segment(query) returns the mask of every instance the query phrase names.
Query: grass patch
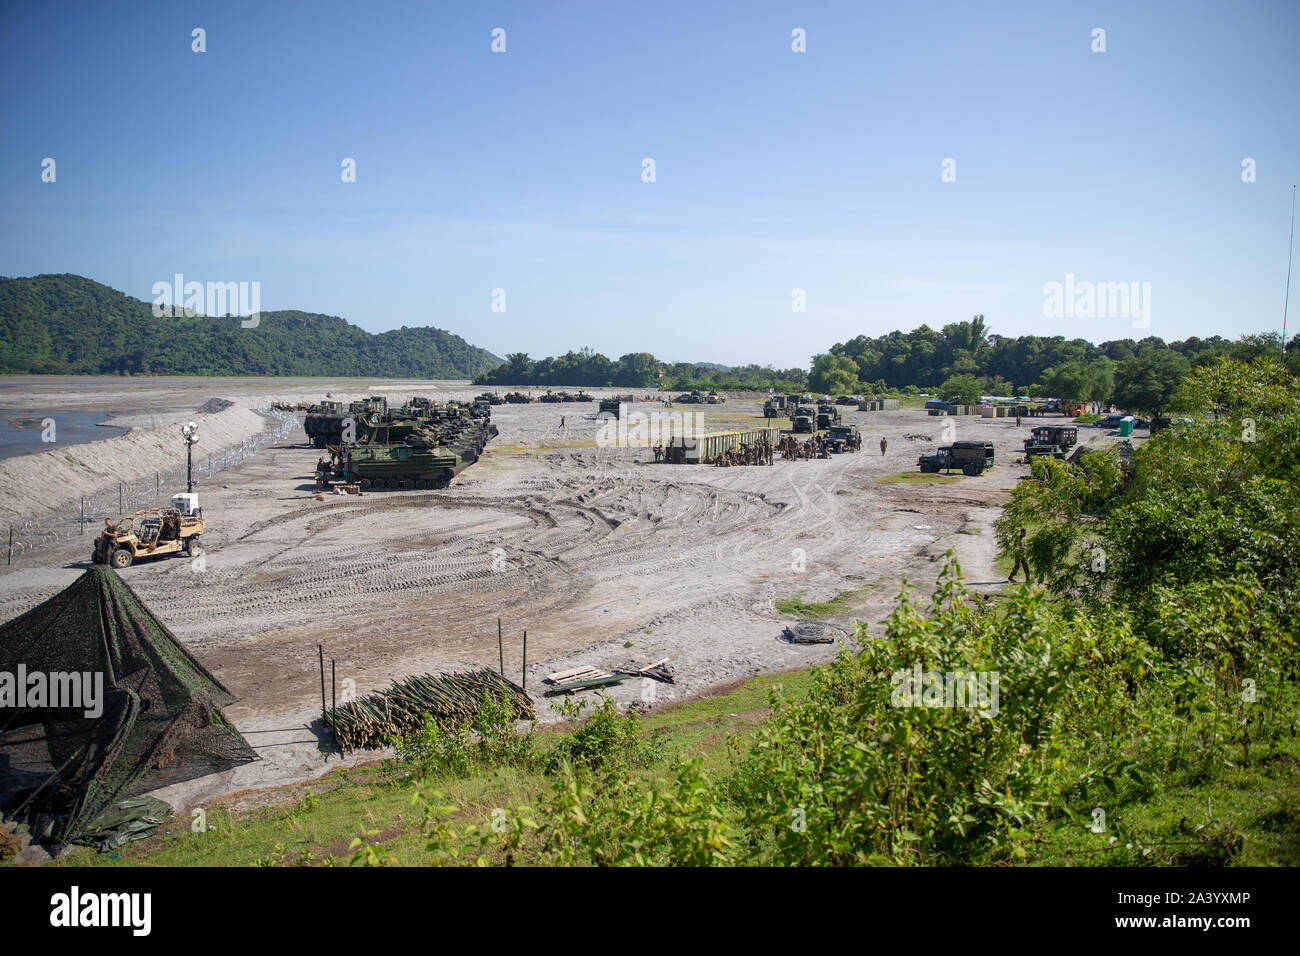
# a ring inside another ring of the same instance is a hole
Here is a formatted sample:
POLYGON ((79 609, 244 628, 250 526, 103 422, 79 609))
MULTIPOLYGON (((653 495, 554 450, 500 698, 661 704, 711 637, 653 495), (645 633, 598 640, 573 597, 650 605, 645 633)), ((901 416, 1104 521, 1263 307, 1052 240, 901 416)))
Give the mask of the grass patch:
POLYGON ((782 614, 804 618, 823 618, 846 612, 849 608, 849 601, 853 592, 844 591, 827 601, 819 602, 809 602, 802 599, 804 592, 799 592, 795 597, 775 601, 776 611, 782 614))
MULTIPOLYGON (((214 801, 204 807, 209 830, 193 834, 188 817, 173 814, 156 835, 107 854, 81 847, 49 864, 53 866, 301 866, 348 865, 351 841, 363 829, 378 832, 366 842, 377 842, 405 866, 431 863, 419 809, 412 804, 412 786, 418 776, 412 765, 393 759, 337 770, 309 783, 273 788, 257 794, 269 805, 256 808, 239 807, 239 794, 214 801)), ((639 773, 647 779, 664 776, 676 757, 701 756, 709 772, 730 772, 738 747, 748 749, 767 710, 771 691, 779 686, 788 696, 803 696, 811 685, 812 672, 808 669, 755 678, 706 696, 656 710, 641 720, 640 733, 654 739, 659 752, 653 764, 639 773)), ((471 776, 440 775, 431 782, 458 810, 454 817, 459 825, 490 820, 494 809, 536 802, 552 785, 545 773, 502 766, 471 776)), ((536 730, 539 751, 544 755, 559 743, 566 728, 554 725, 536 730)))
POLYGON ((924 473, 919 472, 903 472, 886 475, 876 480, 880 484, 901 484, 905 485, 922 484, 936 484, 954 480, 956 476, 945 475, 941 473, 924 473))

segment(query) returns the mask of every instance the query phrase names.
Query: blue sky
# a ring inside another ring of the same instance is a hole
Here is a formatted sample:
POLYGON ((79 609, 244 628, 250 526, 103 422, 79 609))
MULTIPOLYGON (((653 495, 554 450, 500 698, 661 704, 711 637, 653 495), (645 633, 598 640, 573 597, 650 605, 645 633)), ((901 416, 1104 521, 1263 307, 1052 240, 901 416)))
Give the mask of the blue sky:
POLYGON ((1232 336, 1281 326, 1292 183, 1300 180, 1300 3, 698 3, 0 3, 0 275, 77 272, 147 300, 156 281, 260 281, 262 309, 297 308, 340 315, 370 330, 436 324, 491 350, 551 354, 586 345, 613 356, 646 349, 663 358, 800 366, 838 340, 984 315, 992 331, 1091 338, 1232 336), (1136 331, 1128 319, 1044 319, 1042 286, 1070 274, 1079 280, 1151 282, 1151 327, 1136 331), (791 289, 806 289, 807 313, 791 312, 791 289), (207 53, 191 52, 192 28, 206 29, 207 53), (57 182, 41 182, 42 158, 57 160, 57 182), (340 181, 343 158, 357 160, 357 182, 340 181), (506 29, 506 53, 490 52, 494 27, 506 29), (806 30, 807 53, 791 52, 793 28, 806 30), (491 312, 492 289, 506 289, 506 313, 491 312), (1106 53, 1091 52, 1093 28, 1106 29, 1106 53), (1257 161, 1257 182, 1241 182, 1244 157, 1257 161), (656 160, 656 182, 641 182, 642 158, 656 160), (956 160, 956 182, 940 181, 944 159, 956 160))

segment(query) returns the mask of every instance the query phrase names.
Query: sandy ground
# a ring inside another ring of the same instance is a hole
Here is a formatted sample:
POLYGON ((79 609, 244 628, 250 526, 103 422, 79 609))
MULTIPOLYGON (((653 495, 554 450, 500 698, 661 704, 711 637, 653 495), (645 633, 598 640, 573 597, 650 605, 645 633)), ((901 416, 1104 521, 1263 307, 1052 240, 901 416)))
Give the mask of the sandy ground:
MULTIPOLYGON (((177 557, 141 562, 120 573, 183 642, 241 699, 225 711, 263 758, 260 762, 159 792, 180 809, 235 791, 308 779, 342 763, 374 758, 374 751, 341 760, 320 737, 317 644, 360 695, 412 673, 498 665, 497 620, 504 626, 506 675, 521 679, 523 631, 527 631, 527 682, 542 721, 555 719, 541 679, 549 672, 585 663, 607 669, 671 658, 678 684, 654 684, 654 707, 747 677, 828 660, 836 646, 787 644, 775 600, 798 596, 817 602, 848 591, 849 610, 829 621, 848 630, 859 619, 878 635, 903 581, 928 593, 950 547, 976 590, 998 589, 992 521, 1028 467, 1013 464, 1030 421, 954 418, 955 440, 992 440, 999 464, 991 473, 921 484, 881 483, 889 475, 917 472, 916 455, 938 446, 944 421, 917 410, 844 413, 863 429, 864 451, 821 460, 732 468, 655 464, 649 448, 598 448, 595 404, 494 407, 499 434, 482 459, 444 490, 313 497, 311 475, 318 454, 300 433, 199 489, 209 526, 202 570, 177 557)), ((80 547, 50 548, 0 572, 0 620, 10 618, 54 594, 81 574, 90 551, 90 537, 80 547)), ((708 430, 761 425, 761 402, 734 400, 704 409, 708 430)), ((385 392, 398 402, 410 394, 470 396, 478 390, 397 387, 385 392)), ((635 678, 609 691, 621 704, 642 698, 648 685, 635 678)), ((223 394, 244 410, 267 397, 234 391, 223 394)), ((1080 428, 1082 442, 1114 441, 1097 429, 1080 428)))

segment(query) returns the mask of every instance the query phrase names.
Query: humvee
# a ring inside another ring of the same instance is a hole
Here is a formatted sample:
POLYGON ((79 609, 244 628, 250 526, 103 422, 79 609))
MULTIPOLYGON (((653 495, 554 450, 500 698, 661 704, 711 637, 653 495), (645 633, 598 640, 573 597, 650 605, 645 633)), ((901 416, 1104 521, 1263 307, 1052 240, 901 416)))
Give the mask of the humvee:
POLYGON ((116 569, 126 568, 138 557, 184 553, 192 558, 202 553, 200 538, 206 527, 195 493, 173 495, 171 507, 143 509, 123 518, 115 528, 107 528, 95 539, 92 555, 93 564, 107 564, 116 569))
POLYGON ((920 456, 918 460, 921 473, 937 473, 941 470, 949 471, 959 467, 965 475, 971 476, 978 475, 994 466, 994 446, 992 442, 956 442, 949 446, 940 447, 936 453, 920 456))
POLYGON ((812 407, 806 406, 799 406, 796 410, 793 422, 793 426, 792 430, 797 433, 802 432, 806 432, 811 433, 816 431, 816 412, 812 407))

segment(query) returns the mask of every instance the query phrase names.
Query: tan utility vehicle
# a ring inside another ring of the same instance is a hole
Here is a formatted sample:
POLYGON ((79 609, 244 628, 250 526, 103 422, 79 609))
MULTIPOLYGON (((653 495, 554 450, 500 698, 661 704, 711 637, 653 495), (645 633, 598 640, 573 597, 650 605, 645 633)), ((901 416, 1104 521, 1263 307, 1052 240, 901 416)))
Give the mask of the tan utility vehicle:
POLYGON ((144 509, 122 518, 115 527, 106 527, 95 540, 92 561, 97 564, 108 564, 116 569, 127 568, 136 558, 157 555, 180 554, 195 557, 202 553, 201 536, 207 526, 197 505, 197 495, 178 495, 172 498, 172 507, 144 509))

